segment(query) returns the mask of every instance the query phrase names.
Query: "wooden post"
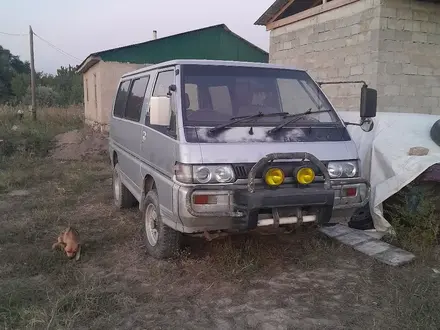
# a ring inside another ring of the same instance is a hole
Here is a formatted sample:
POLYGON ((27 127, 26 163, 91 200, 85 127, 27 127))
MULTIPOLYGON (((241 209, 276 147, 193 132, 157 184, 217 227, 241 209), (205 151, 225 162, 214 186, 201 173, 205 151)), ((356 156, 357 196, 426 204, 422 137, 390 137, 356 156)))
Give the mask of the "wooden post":
POLYGON ((31 26, 29 26, 30 49, 30 60, 31 80, 31 95, 32 103, 31 108, 33 120, 36 120, 36 87, 35 78, 36 74, 35 73, 34 58, 34 54, 33 31, 31 26))

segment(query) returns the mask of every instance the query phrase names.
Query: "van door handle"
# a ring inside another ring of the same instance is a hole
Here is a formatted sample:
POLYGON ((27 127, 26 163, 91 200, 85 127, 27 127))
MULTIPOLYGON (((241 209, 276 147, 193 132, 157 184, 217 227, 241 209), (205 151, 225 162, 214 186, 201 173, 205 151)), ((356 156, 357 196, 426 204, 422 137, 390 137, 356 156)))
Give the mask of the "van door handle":
POLYGON ((142 134, 142 141, 146 141, 146 137, 147 135, 146 131, 143 131, 142 134))

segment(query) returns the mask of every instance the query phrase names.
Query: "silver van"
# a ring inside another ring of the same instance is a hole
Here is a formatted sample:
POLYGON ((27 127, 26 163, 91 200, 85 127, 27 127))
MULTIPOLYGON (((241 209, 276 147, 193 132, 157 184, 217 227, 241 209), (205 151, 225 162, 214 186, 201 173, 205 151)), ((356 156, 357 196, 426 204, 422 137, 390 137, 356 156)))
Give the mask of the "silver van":
POLYGON ((139 69, 122 76, 114 101, 110 124, 109 147, 111 161, 114 168, 113 187, 115 204, 121 209, 139 204, 145 229, 147 251, 156 258, 168 258, 178 250, 182 233, 210 238, 235 232, 245 232, 261 226, 292 227, 307 222, 328 223, 333 215, 349 215, 368 202, 369 184, 360 177, 360 166, 356 147, 345 127, 349 124, 361 126, 364 131, 371 131, 373 118, 376 114, 377 92, 364 84, 360 90, 360 123, 344 123, 318 84, 305 71, 271 64, 204 60, 175 60, 139 69))

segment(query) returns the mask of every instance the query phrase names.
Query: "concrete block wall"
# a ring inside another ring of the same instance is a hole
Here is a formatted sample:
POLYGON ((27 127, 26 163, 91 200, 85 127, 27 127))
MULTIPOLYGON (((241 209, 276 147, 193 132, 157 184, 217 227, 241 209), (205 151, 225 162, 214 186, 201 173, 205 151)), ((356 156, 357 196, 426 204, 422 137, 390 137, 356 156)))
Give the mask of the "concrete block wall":
POLYGON ((377 84, 378 94, 378 107, 379 111, 402 112, 410 112, 440 115, 440 3, 421 2, 412 0, 384 0, 381 7, 380 16, 380 24, 378 50, 379 48, 379 59, 377 84))
MULTIPOLYGON (((296 22, 292 24, 275 29, 271 31, 270 46, 270 62, 279 64, 288 65, 307 70, 312 77, 320 81, 351 80, 365 80, 373 89, 377 84, 378 58, 378 37, 380 26, 380 0, 361 0, 319 15, 296 22)), ((361 84, 349 84, 347 85, 330 85, 322 87, 336 108, 343 110, 359 110, 361 84)))
MULTIPOLYGON (((270 46, 270 62, 298 67, 307 70, 316 80, 364 80, 372 87, 378 89, 378 111, 427 113, 440 115, 440 3, 411 0, 361 0, 337 9, 272 30, 270 46)), ((339 85, 323 87, 336 108, 343 110, 359 110, 359 85, 339 85)))

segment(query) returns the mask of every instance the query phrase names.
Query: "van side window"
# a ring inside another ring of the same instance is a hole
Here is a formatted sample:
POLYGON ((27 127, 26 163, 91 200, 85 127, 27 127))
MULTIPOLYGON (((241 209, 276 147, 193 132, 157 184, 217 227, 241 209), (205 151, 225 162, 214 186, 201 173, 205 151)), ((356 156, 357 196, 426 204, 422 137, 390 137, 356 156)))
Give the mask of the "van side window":
MULTIPOLYGON (((175 75, 174 70, 170 70, 164 71, 158 73, 155 85, 153 91, 152 96, 167 96, 169 92, 169 86, 175 83, 175 75)), ((175 138, 176 128, 176 118, 175 97, 175 93, 171 93, 171 118, 169 127, 154 126, 150 125, 150 121, 149 110, 145 119, 145 124, 164 134, 169 136, 175 138)))
POLYGON ((123 118, 124 116, 129 87, 130 85, 130 80, 129 80, 122 82, 119 87, 116 97, 114 107, 114 116, 116 117, 123 118))
POLYGON ((149 76, 146 76, 133 80, 132 86, 129 94, 125 112, 125 118, 134 121, 139 122, 141 114, 143 102, 144 102, 145 93, 149 80, 149 76))
POLYGON ((174 71, 162 71, 164 72, 159 72, 154 89, 153 94, 153 96, 165 96, 168 94, 170 85, 174 84, 174 71))

